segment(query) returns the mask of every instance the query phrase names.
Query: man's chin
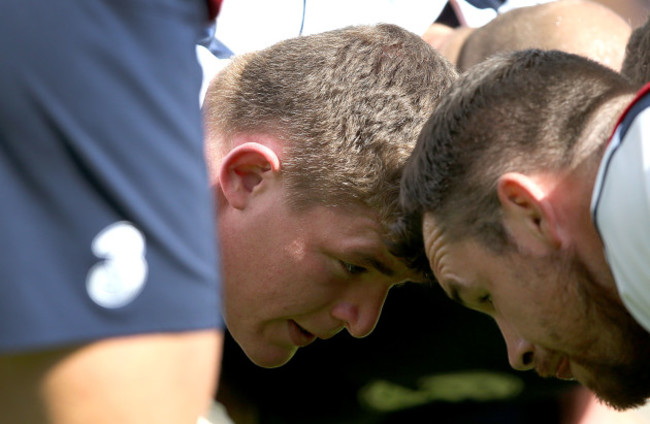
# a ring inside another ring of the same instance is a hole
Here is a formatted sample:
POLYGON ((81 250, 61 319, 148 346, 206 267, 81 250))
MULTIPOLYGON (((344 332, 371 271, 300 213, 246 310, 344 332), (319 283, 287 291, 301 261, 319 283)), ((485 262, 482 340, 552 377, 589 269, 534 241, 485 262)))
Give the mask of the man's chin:
POLYGON ((633 379, 629 375, 622 378, 611 373, 602 372, 597 374, 596 378, 592 377, 585 380, 578 378, 578 381, 587 387, 595 394, 599 401, 613 409, 620 411, 641 407, 645 404, 650 396, 650 387, 638 387, 633 379))
POLYGON ((600 402, 615 410, 619 411, 623 411, 631 409, 635 409, 643 406, 647 403, 647 399, 644 397, 632 397, 628 396, 622 397, 617 395, 615 396, 606 395, 595 392, 596 396, 600 402))
POLYGON ((289 347, 267 346, 269 345, 261 346, 256 346, 248 349, 240 345, 248 358, 256 365, 265 368, 276 368, 285 365, 295 354, 298 348, 294 346, 290 348, 289 347))

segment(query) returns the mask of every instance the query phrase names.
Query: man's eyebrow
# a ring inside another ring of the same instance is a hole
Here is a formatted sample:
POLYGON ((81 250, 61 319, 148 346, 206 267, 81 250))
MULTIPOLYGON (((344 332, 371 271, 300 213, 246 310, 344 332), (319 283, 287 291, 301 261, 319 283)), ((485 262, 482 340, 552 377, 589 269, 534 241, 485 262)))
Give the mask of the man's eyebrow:
POLYGON ((364 255, 361 259, 360 264, 367 267, 371 267, 377 269, 381 273, 389 277, 395 276, 395 271, 385 264, 379 260, 371 256, 364 255))

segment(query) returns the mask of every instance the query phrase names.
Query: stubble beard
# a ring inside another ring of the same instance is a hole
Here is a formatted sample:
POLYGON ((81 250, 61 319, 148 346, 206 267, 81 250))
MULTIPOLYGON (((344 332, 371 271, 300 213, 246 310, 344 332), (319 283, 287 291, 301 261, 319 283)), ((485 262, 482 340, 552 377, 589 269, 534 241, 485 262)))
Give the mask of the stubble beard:
POLYGON ((611 356, 602 359, 575 359, 576 363, 588 371, 589 377, 580 382, 593 391, 602 402, 617 410, 623 410, 642 406, 650 396, 650 335, 629 313, 622 303, 616 292, 605 288, 615 285, 614 281, 602 281, 604 277, 599 278, 590 271, 581 260, 574 256, 571 261, 572 272, 578 284, 578 295, 589 320, 603 329, 603 338, 613 334, 613 345, 609 350, 619 354, 617 360, 611 360, 611 356))

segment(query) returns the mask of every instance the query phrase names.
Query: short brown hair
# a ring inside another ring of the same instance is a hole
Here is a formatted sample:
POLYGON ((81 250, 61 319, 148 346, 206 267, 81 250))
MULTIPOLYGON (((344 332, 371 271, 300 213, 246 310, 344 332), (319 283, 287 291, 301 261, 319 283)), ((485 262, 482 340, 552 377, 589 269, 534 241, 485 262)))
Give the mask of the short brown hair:
POLYGON ((290 204, 300 207, 319 204, 339 206, 359 202, 377 211, 384 225, 394 219, 398 210, 399 181, 403 167, 414 146, 419 132, 443 93, 458 75, 452 65, 418 36, 394 25, 383 24, 375 26, 357 26, 286 40, 266 49, 238 57, 212 81, 206 96, 204 111, 208 143, 222 143, 227 151, 230 137, 237 133, 270 134, 286 142, 282 169, 289 187, 290 204))
MULTIPOLYGON (((556 171, 565 169, 583 159, 586 151, 579 143, 583 131, 596 110, 610 99, 619 95, 633 93, 634 89, 624 78, 612 70, 580 56, 557 51, 528 50, 493 57, 471 69, 456 82, 425 126, 405 170, 401 185, 401 201, 405 214, 395 230, 407 241, 394 249, 399 256, 407 256, 416 267, 425 270, 428 266, 422 247, 422 218, 425 213, 430 213, 441 231, 450 239, 458 241, 471 236, 489 248, 499 250, 507 247, 509 241, 501 222, 500 205, 496 192, 497 179, 506 172, 533 173, 537 171, 556 171)), ((602 146, 606 143, 608 134, 602 134, 602 146)))

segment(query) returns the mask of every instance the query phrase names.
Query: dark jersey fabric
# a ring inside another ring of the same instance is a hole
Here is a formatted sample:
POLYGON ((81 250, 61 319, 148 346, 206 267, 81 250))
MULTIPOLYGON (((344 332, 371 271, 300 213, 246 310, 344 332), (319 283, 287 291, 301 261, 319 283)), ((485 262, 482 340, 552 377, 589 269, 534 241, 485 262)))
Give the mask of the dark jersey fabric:
POLYGON ((0 244, 0 351, 18 351, 86 341, 103 337, 144 332, 177 331, 221 326, 213 207, 204 165, 198 96, 202 73, 196 60, 195 43, 209 18, 205 0, 23 0, 0 2, 0 94, 0 244), (118 305, 103 304, 92 297, 92 281, 106 285, 106 296, 124 289, 121 275, 135 278, 134 295, 118 305), (99 238, 115 226, 132 229, 138 237, 99 238), (104 271, 100 280, 92 278, 97 267, 104 271))

